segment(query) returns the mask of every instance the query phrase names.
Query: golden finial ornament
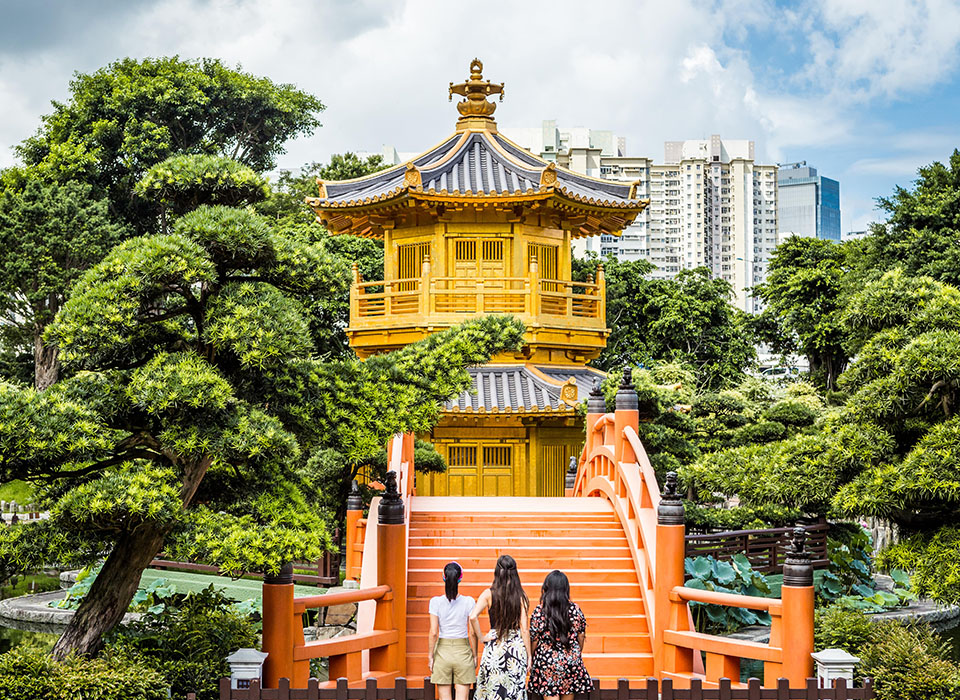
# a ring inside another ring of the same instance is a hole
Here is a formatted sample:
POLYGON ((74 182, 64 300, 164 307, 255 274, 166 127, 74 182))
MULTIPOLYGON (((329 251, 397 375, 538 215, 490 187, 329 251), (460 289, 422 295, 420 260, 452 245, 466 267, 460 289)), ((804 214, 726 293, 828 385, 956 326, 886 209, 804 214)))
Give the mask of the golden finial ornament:
POLYGON ((504 91, 504 85, 492 83, 488 80, 484 81, 482 75, 483 63, 475 57, 470 65, 470 79, 460 84, 449 83, 449 97, 451 101, 454 94, 460 95, 467 98, 457 103, 457 108, 460 115, 457 126, 458 130, 473 128, 492 128, 495 123, 492 116, 496 109, 496 104, 488 100, 489 96, 498 94, 502 102, 504 91))

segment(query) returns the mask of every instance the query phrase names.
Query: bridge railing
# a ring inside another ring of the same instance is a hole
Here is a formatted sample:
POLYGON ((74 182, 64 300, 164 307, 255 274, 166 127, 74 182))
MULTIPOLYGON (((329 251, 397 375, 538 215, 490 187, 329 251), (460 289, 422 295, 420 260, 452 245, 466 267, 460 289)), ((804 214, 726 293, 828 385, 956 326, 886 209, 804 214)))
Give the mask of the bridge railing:
POLYGON ((638 402, 627 368, 616 398, 616 411, 606 414, 604 398, 597 389, 589 396, 586 423, 586 443, 579 462, 573 495, 605 497, 610 501, 624 528, 643 593, 644 606, 653 636, 654 665, 656 676, 675 680, 681 686, 698 680, 713 687, 723 678, 739 678, 741 658, 756 659, 764 662, 766 685, 771 688, 782 675, 793 685, 802 683, 813 671, 813 592, 812 567, 803 542, 805 535, 803 528, 794 529, 792 547, 783 566, 784 578, 780 599, 745 596, 684 588, 685 531, 683 502, 677 491, 676 473, 669 473, 662 493, 637 432, 639 423, 638 402), (689 605, 693 602, 768 611, 772 620, 770 641, 766 645, 696 632, 689 605))
POLYGON ((397 435, 388 444, 388 469, 384 494, 371 500, 370 515, 362 529, 356 517, 348 531, 348 568, 359 569, 360 589, 295 598, 291 565, 284 566, 279 576, 263 579, 263 651, 267 653, 263 671, 264 687, 277 688, 282 678, 287 678, 294 687, 305 688, 309 680, 309 661, 315 658, 329 658, 331 678, 342 677, 355 684, 367 677, 389 682, 405 673, 407 518, 409 498, 413 491, 413 435, 397 435), (307 610, 349 603, 358 603, 357 630, 355 634, 307 643, 303 631, 303 617, 307 610), (362 539, 362 558, 356 548, 358 534, 362 539))

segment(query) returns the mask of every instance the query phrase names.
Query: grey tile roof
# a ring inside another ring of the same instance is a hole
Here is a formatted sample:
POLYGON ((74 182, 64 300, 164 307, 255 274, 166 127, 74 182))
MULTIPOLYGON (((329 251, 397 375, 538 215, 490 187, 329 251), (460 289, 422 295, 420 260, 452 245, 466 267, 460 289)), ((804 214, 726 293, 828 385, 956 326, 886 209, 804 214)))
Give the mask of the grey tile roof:
MULTIPOLYGON (((634 209, 641 206, 639 198, 630 198, 631 184, 593 179, 556 166, 556 184, 541 186, 541 175, 551 164, 526 151, 498 134, 485 131, 469 131, 454 135, 435 148, 411 161, 419 171, 421 182, 415 191, 435 195, 474 195, 499 196, 543 192, 558 192, 576 201, 609 207, 634 209)), ((389 199, 408 191, 405 179, 407 163, 363 178, 338 182, 324 182, 325 196, 312 201, 317 207, 356 206, 389 199)))
POLYGON ((444 403, 444 410, 448 412, 515 412, 572 411, 572 407, 560 399, 562 383, 572 377, 576 379, 580 401, 584 399, 595 384, 604 377, 584 369, 573 369, 537 367, 537 371, 549 376, 547 381, 524 365, 487 365, 468 369, 472 379, 471 388, 444 403))

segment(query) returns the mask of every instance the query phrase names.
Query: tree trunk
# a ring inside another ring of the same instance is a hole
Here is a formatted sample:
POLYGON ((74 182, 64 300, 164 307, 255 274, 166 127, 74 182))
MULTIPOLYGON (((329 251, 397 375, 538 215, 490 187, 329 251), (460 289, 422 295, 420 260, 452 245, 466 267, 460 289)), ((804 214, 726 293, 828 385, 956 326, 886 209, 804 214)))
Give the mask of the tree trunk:
POLYGON ((43 328, 35 331, 34 355, 35 359, 35 388, 39 391, 47 389, 58 381, 60 372, 59 351, 57 345, 47 345, 42 338, 43 328))
POLYGON ((122 536, 107 559, 77 611, 53 649, 53 658, 63 660, 73 652, 86 656, 92 656, 98 653, 103 646, 105 637, 123 618, 138 588, 142 573, 159 552, 167 534, 165 530, 143 526, 134 533, 122 536))

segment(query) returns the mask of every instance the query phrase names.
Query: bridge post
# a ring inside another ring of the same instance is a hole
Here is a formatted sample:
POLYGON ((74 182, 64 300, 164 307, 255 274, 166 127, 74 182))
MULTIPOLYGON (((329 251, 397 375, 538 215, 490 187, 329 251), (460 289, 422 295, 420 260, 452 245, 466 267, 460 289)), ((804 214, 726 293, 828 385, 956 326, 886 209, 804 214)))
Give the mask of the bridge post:
POLYGON ((293 649, 294 643, 294 596, 293 565, 287 562, 280 570, 277 576, 264 576, 262 588, 262 651, 267 654, 263 668, 263 688, 277 688, 281 678, 293 679, 294 671, 293 649))
POLYGON ((684 584, 685 533, 684 508, 681 497, 677 492, 677 472, 668 472, 660 502, 657 509, 656 554, 654 577, 654 638, 653 645, 655 674, 662 679, 664 671, 692 671, 692 655, 689 650, 676 648, 675 653, 690 655, 689 663, 678 663, 679 659, 667 659, 664 646, 664 630, 669 626, 673 604, 670 599, 671 589, 684 584), (690 668, 677 667, 689 665, 690 668))
POLYGON ((398 643, 370 650, 369 668, 371 672, 380 672, 405 676, 406 644, 406 598, 407 576, 406 520, 404 503, 398 489, 397 472, 390 470, 385 477, 386 487, 378 508, 377 547, 377 559, 378 565, 377 584, 390 586, 391 592, 378 602, 375 615, 374 628, 378 630, 398 630, 398 643))
POLYGON ((585 454, 588 458, 591 453, 596 446, 596 435, 594 428, 598 420, 606 414, 606 406, 603 394, 599 382, 592 390, 589 395, 587 405, 587 412, 585 422, 586 431, 585 454))
POLYGON ((356 547, 357 543, 357 523, 362 518, 363 502, 357 482, 353 480, 351 486, 351 491, 346 503, 346 526, 345 530, 346 544, 346 557, 345 580, 359 580, 354 575, 354 571, 359 569, 357 558, 359 554, 356 547))
POLYGON ((793 533, 792 546, 783 566, 783 584, 781 589, 782 609, 782 640, 783 658, 782 673, 792 686, 801 687, 813 673, 814 629, 814 602, 813 569, 809 553, 804 548, 806 533, 804 527, 796 526, 793 533))
POLYGON ((624 429, 631 426, 635 432, 639 430, 638 397, 632 381, 632 368, 629 363, 625 363, 623 370, 623 375, 620 386, 616 395, 615 414, 615 442, 614 447, 615 457, 618 462, 637 462, 637 457, 629 444, 623 437, 624 429))

